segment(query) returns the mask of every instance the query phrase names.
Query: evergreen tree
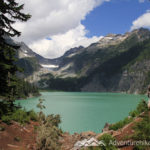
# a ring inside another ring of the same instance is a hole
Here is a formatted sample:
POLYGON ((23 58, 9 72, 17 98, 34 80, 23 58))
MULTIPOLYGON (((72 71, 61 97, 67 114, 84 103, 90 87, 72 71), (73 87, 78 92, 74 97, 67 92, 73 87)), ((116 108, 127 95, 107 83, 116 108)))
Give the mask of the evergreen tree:
POLYGON ((17 20, 22 21, 27 21, 31 16, 29 14, 25 14, 20 11, 23 10, 24 6, 24 4, 20 5, 16 2, 14 1, 16 0, 1 0, 0 3, 0 23, 1 21, 0 25, 1 29, 0 27, 0 35, 2 35, 1 37, 3 40, 3 35, 7 35, 11 37, 18 36, 19 36, 22 34, 14 28, 13 29, 12 24, 14 24, 17 20))
POLYGON ((13 27, 12 25, 18 20, 19 21, 26 21, 31 17, 29 14, 25 14, 20 11, 22 11, 24 6, 23 4, 21 5, 16 2, 14 1, 16 0, 0 0, 0 95, 4 96, 5 98, 9 103, 12 107, 15 97, 13 96, 16 94, 17 90, 17 79, 15 74, 18 69, 16 65, 13 63, 15 62, 16 50, 19 47, 17 46, 11 45, 6 42, 5 37, 9 37, 20 36, 21 33, 14 28, 13 27))

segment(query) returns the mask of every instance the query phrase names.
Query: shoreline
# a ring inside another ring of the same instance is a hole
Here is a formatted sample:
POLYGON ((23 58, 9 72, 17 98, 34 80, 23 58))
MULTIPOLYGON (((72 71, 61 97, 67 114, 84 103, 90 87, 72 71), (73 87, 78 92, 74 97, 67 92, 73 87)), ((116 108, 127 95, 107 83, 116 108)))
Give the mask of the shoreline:
POLYGON ((59 93, 64 92, 68 93, 66 92, 78 93, 113 93, 111 94, 115 93, 113 94, 117 93, 115 94, 121 94, 134 95, 141 95, 146 96, 147 94, 148 93, 143 94, 139 93, 135 93, 134 91, 134 93, 124 92, 120 91, 116 92, 110 91, 111 92, 107 91, 100 91, 102 92, 94 91, 66 91, 52 90, 39 90, 40 94, 42 92, 61 92, 59 93))
POLYGON ((23 98, 19 98, 14 101, 18 100, 16 101, 20 100, 24 100, 32 98, 34 98, 42 96, 41 92, 38 93, 40 94, 35 95, 31 94, 27 97, 23 98))

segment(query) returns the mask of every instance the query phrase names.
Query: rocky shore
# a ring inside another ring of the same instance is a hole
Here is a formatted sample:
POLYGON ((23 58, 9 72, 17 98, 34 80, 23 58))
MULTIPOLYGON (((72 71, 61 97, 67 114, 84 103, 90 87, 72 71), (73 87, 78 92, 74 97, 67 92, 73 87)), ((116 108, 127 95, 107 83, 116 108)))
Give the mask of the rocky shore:
MULTIPOLYGON (((93 142, 95 138, 95 141, 99 141, 100 137, 101 137, 105 134, 108 134, 112 136, 116 141, 116 142, 121 143, 122 141, 126 141, 126 137, 129 137, 133 135, 134 134, 134 130, 133 129, 134 125, 142 120, 140 117, 136 117, 132 122, 126 125, 122 128, 116 131, 112 130, 109 130, 109 124, 106 124, 106 125, 102 131, 102 133, 97 134, 91 131, 83 132, 79 134, 80 133, 75 133, 72 135, 68 133, 67 132, 63 134, 62 139, 61 137, 60 141, 62 145, 62 150, 79 150, 83 148, 86 150, 88 147, 89 146, 82 147, 78 147, 78 148, 75 146, 77 142, 87 140, 93 139, 93 142)), ((118 145, 118 149, 123 150, 133 150, 133 146, 129 146, 125 144, 122 144, 118 145)), ((129 140, 127 141, 129 142, 133 141, 131 140, 133 139, 129 140)))

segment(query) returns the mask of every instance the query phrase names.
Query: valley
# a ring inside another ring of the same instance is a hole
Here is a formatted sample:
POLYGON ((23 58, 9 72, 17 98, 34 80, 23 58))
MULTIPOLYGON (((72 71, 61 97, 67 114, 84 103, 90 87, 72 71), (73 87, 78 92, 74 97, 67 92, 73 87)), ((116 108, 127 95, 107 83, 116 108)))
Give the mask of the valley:
POLYGON ((77 91, 100 92, 118 92, 133 93, 138 94, 145 93, 150 80, 148 76, 150 69, 149 61, 150 55, 150 51, 149 47, 150 43, 150 30, 142 28, 123 34, 110 34, 100 39, 99 42, 91 44, 89 47, 82 47, 82 46, 68 50, 64 55, 58 58, 52 59, 48 59, 43 57, 39 55, 34 52, 23 43, 20 43, 21 47, 18 53, 18 57, 19 59, 18 64, 24 68, 24 73, 20 75, 26 78, 26 80, 35 84, 41 89, 55 90, 62 91, 77 91))

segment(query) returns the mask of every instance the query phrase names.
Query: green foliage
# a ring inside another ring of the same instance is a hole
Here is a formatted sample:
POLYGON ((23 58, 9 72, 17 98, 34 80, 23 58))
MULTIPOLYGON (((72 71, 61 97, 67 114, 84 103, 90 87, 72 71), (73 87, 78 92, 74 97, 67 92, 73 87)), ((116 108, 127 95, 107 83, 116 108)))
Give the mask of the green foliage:
MULTIPOLYGON (((13 102, 16 99, 21 98, 25 98, 31 95, 29 94, 32 94, 34 96, 38 96, 39 94, 38 88, 35 85, 25 81, 16 77, 16 72, 18 69, 16 65, 14 64, 14 60, 11 60, 9 57, 6 63, 3 59, 5 59, 3 58, 1 59, 0 60, 0 67, 1 71, 0 76, 0 94, 5 100, 13 102), (6 64, 9 63, 9 65, 6 64), (7 66, 8 68, 8 69, 6 68, 7 66)), ((15 56, 14 49, 11 48, 9 49, 11 53, 14 53, 13 55, 15 56)), ((14 56, 10 56, 12 57, 14 56)))
POLYGON ((138 43, 138 44, 121 53, 116 54, 115 56, 109 59, 99 66, 94 72, 95 74, 95 72, 102 73, 100 72, 106 73, 104 74, 108 77, 111 77, 112 75, 122 71, 126 65, 132 61, 134 59, 139 56, 139 55, 141 51, 141 43, 138 43))
POLYGON ((147 111, 148 110, 147 103, 145 100, 141 100, 136 109, 133 111, 129 113, 130 117, 126 117, 125 119, 120 121, 116 123, 111 125, 109 128, 111 130, 117 130, 123 127, 127 124, 128 124, 133 121, 133 118, 138 116, 143 112, 147 111))
MULTIPOLYGON (((135 132, 132 138, 136 141, 145 141, 149 143, 150 141, 150 119, 149 112, 145 112, 145 114, 142 121, 137 123, 134 127, 135 132)), ((136 150, 148 150, 146 149, 150 148, 150 145, 146 145, 146 144, 144 145, 138 145, 133 149, 136 150)))
POLYGON ((9 1, 11 0, 1 0, 0 3, 0 13, 1 11, 0 20, 1 24, 0 31, 0 73, 0 95, 5 97, 5 100, 7 100, 13 108, 13 101, 15 100, 15 96, 17 91, 17 83, 16 72, 18 71, 18 67, 15 65, 16 57, 16 49, 20 47, 19 46, 12 44, 8 44, 7 40, 6 42, 6 36, 7 38, 9 37, 20 36, 20 32, 15 29, 12 25, 18 20, 18 21, 22 21, 24 22, 28 20, 31 16, 28 14, 26 14, 22 13, 22 8, 23 10, 24 5, 19 5, 15 0, 9 1))
POLYGON ((129 114, 131 117, 135 117, 139 115, 143 112, 144 112, 148 110, 147 103, 145 100, 141 100, 136 109, 135 110, 130 112, 129 114))
MULTIPOLYGON (((131 67, 132 65, 141 63, 150 59, 150 40, 146 40, 142 42, 141 42, 139 47, 137 47, 137 51, 139 51, 139 53, 132 61, 128 62, 128 63, 125 67, 124 65, 124 70, 126 70, 127 68, 128 72, 135 72, 135 68, 134 71, 132 67, 131 67)), ((143 78, 144 80, 143 84, 141 85, 141 89, 140 93, 143 94, 145 94, 147 90, 147 88, 150 82, 150 73, 148 69, 144 68, 144 64, 143 66, 143 70, 138 70, 142 72, 143 72, 144 76, 143 78)))
POLYGON ((37 108, 41 109, 40 110, 41 113, 42 111, 42 110, 46 108, 43 104, 43 102, 46 100, 42 99, 39 99, 39 103, 37 104, 37 108))
POLYGON ((37 150, 46 150, 51 149, 56 150, 60 150, 60 146, 59 141, 58 143, 59 137, 61 132, 58 130, 59 129, 53 126, 47 126, 47 127, 44 125, 42 125, 38 130, 37 145, 37 150))
POLYGON ((62 78, 60 77, 55 77, 51 74, 49 74, 45 75, 45 77, 50 79, 46 80, 48 79, 44 79, 44 76, 42 76, 43 79, 39 82, 41 85, 42 87, 43 83, 46 83, 48 86, 47 90, 48 88, 48 90, 61 91, 81 91, 81 87, 86 83, 86 77, 77 78, 75 77, 62 78))
POLYGON ((17 86, 16 85, 17 80, 16 75, 17 67, 18 66, 14 65, 15 57, 15 50, 10 46, 3 43, 0 43, 0 71, 1 69, 0 76, 0 89, 1 89, 0 91, 0 95, 5 97, 5 100, 9 101, 12 105, 12 103, 14 100, 15 99, 14 96, 15 95, 17 91, 16 90, 17 86))
POLYGON ((144 40, 146 41, 142 42, 141 48, 143 49, 140 54, 134 61, 138 62, 142 61, 146 59, 149 59, 150 57, 150 50, 149 52, 150 48, 150 40, 144 40))
POLYGON ((9 125, 9 123, 10 125, 12 120, 11 116, 7 116, 5 115, 1 117, 2 121, 9 125))
POLYGON ((127 124, 133 121, 133 118, 127 118, 129 117, 125 118, 125 119, 120 121, 116 123, 111 125, 109 128, 111 130, 117 130, 123 127, 127 124))
POLYGON ((16 91, 15 99, 26 98, 30 96, 30 95, 35 96, 39 96, 40 95, 39 92, 38 88, 33 84, 30 83, 21 79, 18 79, 17 84, 17 93, 16 91))
POLYGON ((60 117, 59 115, 55 115, 57 116, 51 115, 45 116, 42 111, 45 107, 43 104, 44 99, 39 99, 39 104, 37 106, 40 110, 39 117, 40 125, 37 132, 37 150, 46 150, 50 149, 55 150, 60 150, 60 149, 59 136, 60 138, 62 131, 58 128, 60 127, 58 127, 61 122, 60 117))
POLYGON ((48 115, 50 116, 45 117, 47 116, 41 118, 40 121, 41 119, 41 124, 39 128, 38 129, 37 134, 38 132, 37 141, 37 150, 46 150, 51 149, 56 150, 60 150, 60 148, 59 137, 60 137, 62 132, 61 131, 58 127, 59 123, 61 122, 60 119, 59 115, 53 116, 55 115, 48 115))
POLYGON ((116 140, 109 134, 105 134, 103 135, 99 138, 99 142, 100 141, 104 142, 105 146, 101 146, 101 150, 117 150, 117 149, 112 143, 116 140))
POLYGON ((38 116, 36 112, 32 110, 30 111, 28 111, 27 114, 30 118, 30 120, 34 121, 38 121, 38 116))
POLYGON ((22 124, 25 124, 30 122, 30 120, 37 121, 38 121, 38 115, 32 110, 27 112, 24 108, 24 110, 16 107, 16 109, 14 106, 14 110, 10 112, 11 111, 8 111, 2 114, 4 115, 1 116, 1 120, 7 124, 11 124, 11 122, 12 120, 18 122, 22 124))
POLYGON ((16 0, 1 0, 0 3, 0 9, 1 15, 0 20, 1 22, 0 35, 7 35, 12 37, 16 36, 20 36, 20 32, 15 29, 12 25, 13 24, 18 20, 24 22, 26 22, 31 16, 28 14, 24 14, 22 11, 24 7, 24 5, 20 5, 16 2, 14 1, 16 0))
POLYGON ((66 79, 60 78, 52 78, 47 82, 49 86, 48 88, 53 90, 57 90, 60 91, 58 90, 63 91, 79 91, 80 89, 78 85, 78 82, 76 78, 64 78, 66 79))
POLYGON ((2 116, 7 114, 11 112, 12 110, 13 112, 12 108, 10 108, 9 102, 5 101, 0 101, 0 120, 2 116))
POLYGON ((25 110, 20 109, 16 110, 11 116, 11 119, 22 124, 29 123, 30 121, 30 117, 25 110))

